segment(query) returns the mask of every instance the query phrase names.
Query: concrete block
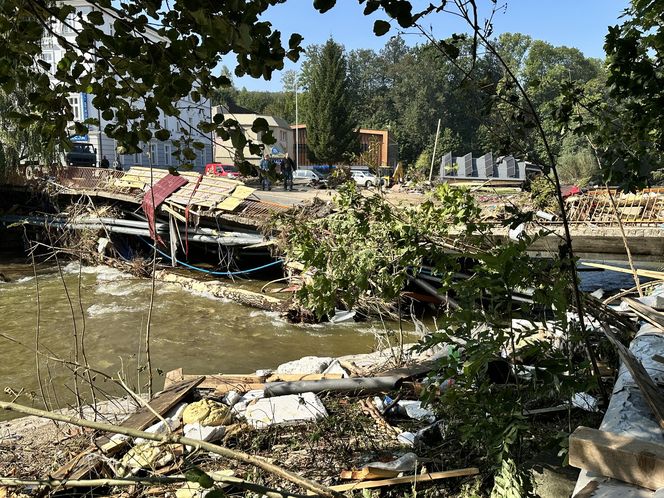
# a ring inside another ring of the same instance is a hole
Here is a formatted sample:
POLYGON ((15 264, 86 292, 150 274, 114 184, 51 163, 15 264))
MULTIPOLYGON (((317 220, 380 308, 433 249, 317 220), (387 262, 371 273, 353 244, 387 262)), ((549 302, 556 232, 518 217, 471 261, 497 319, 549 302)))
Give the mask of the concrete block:
POLYGON ((202 425, 198 422, 191 424, 186 424, 183 429, 184 435, 185 437, 202 441, 213 442, 220 440, 225 434, 225 426, 206 426, 202 425))
POLYGON ((248 423, 257 428, 262 428, 274 425, 288 425, 317 420, 328 416, 327 412, 324 406, 318 397, 313 393, 304 393, 299 395, 290 395, 267 398, 260 399, 248 406, 245 413, 245 417, 248 423))
POLYGON ((282 374, 316 374, 324 372, 327 367, 331 364, 334 358, 328 357, 307 356, 300 359, 282 364, 277 368, 277 373, 282 374))

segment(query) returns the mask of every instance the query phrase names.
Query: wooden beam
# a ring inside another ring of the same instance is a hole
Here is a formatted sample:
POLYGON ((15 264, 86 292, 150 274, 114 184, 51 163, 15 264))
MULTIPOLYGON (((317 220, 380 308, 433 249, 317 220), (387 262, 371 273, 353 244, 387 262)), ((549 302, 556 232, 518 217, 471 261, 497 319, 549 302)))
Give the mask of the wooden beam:
POLYGON ((340 476, 341 479, 354 480, 360 480, 358 481, 392 478, 397 477, 400 471, 373 467, 365 467, 359 470, 347 470, 341 471, 340 476))
MULTIPOLYGON (((633 274, 632 270, 630 269, 609 265, 599 263, 581 262, 582 265, 607 270, 623 273, 633 274)), ((636 269, 637 275, 643 277, 664 280, 664 272, 650 270, 636 269)))
MULTIPOLYGON (((96 439, 94 444, 84 450, 54 472, 53 477, 57 479, 81 479, 89 473, 101 467, 104 461, 99 458, 88 458, 100 448, 107 454, 114 454, 126 446, 127 442, 123 440, 113 441, 106 435, 96 439)), ((155 396, 149 403, 150 407, 162 416, 183 399, 202 381, 202 377, 198 376, 197 378, 175 384, 155 396)), ((147 407, 143 407, 121 423, 121 427, 143 430, 156 422, 157 418, 147 407)))
POLYGON ((571 466, 579 468, 650 489, 658 489, 664 486, 664 445, 585 427, 578 427, 569 439, 569 462, 571 466))
POLYGON ((340 492, 344 491, 385 487, 401 484, 414 484, 422 482, 428 482, 443 479, 457 477, 470 476, 479 474, 479 468, 465 468, 461 469, 408 476, 383 480, 369 481, 330 486, 330 489, 340 492))
POLYGON ((638 301, 625 297, 623 299, 634 312, 639 316, 664 332, 664 314, 655 310, 651 307, 644 304, 638 301))
POLYGON ((183 374, 182 369, 180 368, 166 373, 165 387, 171 385, 175 382, 203 377, 203 379, 197 387, 200 389, 224 389, 228 386, 236 385, 240 389, 243 385, 256 384, 263 384, 267 382, 289 382, 309 380, 320 380, 339 379, 343 378, 342 374, 333 373, 329 374, 271 374, 268 376, 259 376, 252 374, 222 374, 202 375, 183 374))

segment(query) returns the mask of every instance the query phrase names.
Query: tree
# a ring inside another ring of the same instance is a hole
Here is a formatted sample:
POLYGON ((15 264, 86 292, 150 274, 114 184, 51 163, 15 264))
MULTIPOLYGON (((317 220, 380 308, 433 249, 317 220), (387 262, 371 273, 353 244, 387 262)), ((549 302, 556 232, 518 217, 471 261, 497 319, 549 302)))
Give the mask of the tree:
POLYGON ((329 39, 321 50, 320 57, 313 69, 308 94, 308 103, 306 112, 307 136, 307 143, 312 161, 323 163, 330 165, 347 160, 349 155, 357 151, 358 145, 356 126, 351 117, 351 103, 348 85, 347 65, 342 46, 329 39))
MULTIPOLYGON (((45 141, 68 144, 71 133, 84 134, 88 126, 98 124, 96 118, 77 123, 67 97, 72 93, 94 94, 93 104, 110 124, 103 130, 129 153, 140 151, 140 143, 149 141, 154 136, 160 140, 170 140, 172 131, 160 127, 160 117, 166 115, 178 118, 179 112, 174 104, 185 97, 196 103, 213 95, 214 89, 231 84, 227 75, 215 76, 215 70, 224 54, 236 54, 235 75, 270 78, 273 71, 283 68, 284 57, 297 60, 301 52, 301 35, 292 35, 284 48, 280 33, 260 17, 278 0, 245 0, 241 2, 211 2, 196 0, 173 4, 143 0, 125 0, 119 9, 109 0, 90 0, 91 11, 83 15, 68 3, 43 0, 8 0, 0 3, 0 86, 6 94, 33 85, 29 111, 16 113, 10 117, 23 127, 33 126, 45 141), (43 36, 49 36, 61 47, 64 55, 55 68, 40 55, 43 36), (76 35, 73 42, 62 36, 64 28, 76 35), (68 129, 72 121, 75 129, 68 129)), ((242 150, 248 141, 235 121, 218 115, 216 121, 204 124, 199 131, 205 134, 215 130, 222 139, 231 139, 235 147, 242 150)), ((196 143, 183 140, 178 142, 184 157, 195 156, 196 143)), ((268 131, 266 122, 260 121, 255 124, 256 132, 268 131)), ((261 153, 258 144, 250 144, 253 153, 261 153)), ((188 125, 182 122, 183 135, 189 134, 188 125)), ((270 133, 264 133, 264 142, 271 142, 270 133)))

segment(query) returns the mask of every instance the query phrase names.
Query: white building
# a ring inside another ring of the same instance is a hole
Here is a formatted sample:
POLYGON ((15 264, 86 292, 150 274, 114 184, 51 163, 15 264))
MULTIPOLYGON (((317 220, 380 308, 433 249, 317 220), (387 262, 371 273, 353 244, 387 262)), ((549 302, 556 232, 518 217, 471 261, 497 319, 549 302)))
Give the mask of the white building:
MULTIPOLYGON (((276 141, 273 145, 265 146, 265 153, 272 156, 281 157, 287 154, 292 158, 294 157, 294 148, 292 144, 292 129, 286 120, 276 116, 260 115, 231 103, 231 106, 216 106, 212 108, 213 116, 220 112, 226 118, 235 119, 243 130, 247 138, 256 143, 261 143, 262 132, 256 133, 251 129, 254 122, 259 117, 265 119, 276 141)), ((215 162, 226 164, 233 164, 235 159, 235 152, 231 140, 223 140, 215 135, 214 152, 215 162)), ((256 165, 260 163, 261 156, 251 154, 247 145, 244 150, 244 159, 256 165)))
MULTIPOLYGON (((171 155, 175 148, 170 141, 182 138, 181 127, 190 128, 191 139, 205 143, 205 147, 202 151, 196 150, 197 157, 193 162, 195 170, 202 171, 206 163, 213 162, 211 136, 198 132, 198 124, 202 121, 209 121, 211 116, 210 102, 202 100, 198 103, 183 99, 173 105, 180 110, 179 122, 175 117, 161 115, 160 125, 171 132, 170 140, 163 142, 154 139, 142 146, 143 152, 139 154, 120 154, 115 140, 107 136, 103 131, 105 126, 111 122, 103 119, 100 112, 92 103, 94 95, 82 93, 80 94, 71 94, 68 99, 73 111, 75 119, 82 121, 89 118, 97 118, 100 123, 100 127, 88 125, 89 133, 84 136, 73 136, 72 141, 92 144, 97 149, 97 166, 104 155, 112 165, 117 156, 125 169, 133 165, 150 166, 150 155, 153 166, 166 168, 179 165, 179 160, 171 155)), ((67 4, 76 8, 76 14, 71 14, 64 23, 57 21, 52 22, 53 29, 75 45, 76 29, 78 25, 78 12, 85 16, 93 10, 101 11, 106 22, 99 28, 108 34, 113 34, 112 16, 109 12, 84 0, 66 0, 67 4)), ((42 60, 50 64, 52 74, 66 50, 59 46, 57 39, 46 32, 42 42, 42 60)), ((155 40, 162 39, 156 31, 146 28, 146 36, 155 40)))

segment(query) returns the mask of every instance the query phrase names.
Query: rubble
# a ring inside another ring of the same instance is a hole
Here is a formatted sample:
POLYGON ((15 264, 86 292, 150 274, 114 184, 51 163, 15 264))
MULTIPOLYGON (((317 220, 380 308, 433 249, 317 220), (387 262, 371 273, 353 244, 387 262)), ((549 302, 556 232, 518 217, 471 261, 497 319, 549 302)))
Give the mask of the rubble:
POLYGON ((293 373, 300 374, 314 374, 323 373, 330 365, 334 359, 330 357, 324 357, 308 356, 300 359, 279 365, 276 371, 280 374, 289 374, 293 373))
POLYGON ((274 425, 291 424, 309 421, 313 421, 329 416, 321 400, 314 393, 304 393, 297 395, 290 395, 273 397, 260 399, 249 405, 244 415, 245 419, 251 425, 257 428, 262 428, 274 425))
POLYGON ((199 423, 204 426, 218 426, 231 421, 232 417, 229 407, 223 404, 208 399, 204 399, 187 406, 184 410, 182 415, 183 423, 187 425, 190 424, 199 423))

